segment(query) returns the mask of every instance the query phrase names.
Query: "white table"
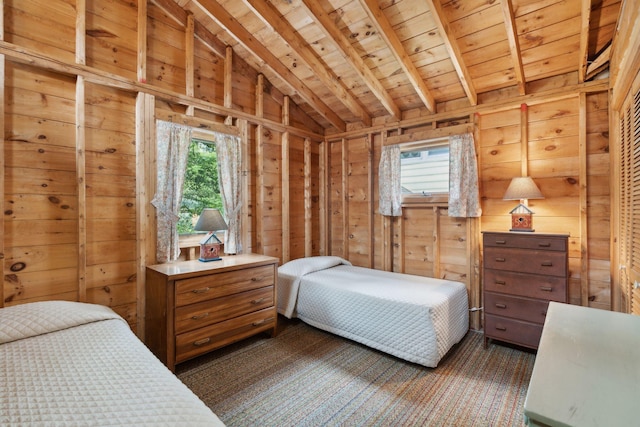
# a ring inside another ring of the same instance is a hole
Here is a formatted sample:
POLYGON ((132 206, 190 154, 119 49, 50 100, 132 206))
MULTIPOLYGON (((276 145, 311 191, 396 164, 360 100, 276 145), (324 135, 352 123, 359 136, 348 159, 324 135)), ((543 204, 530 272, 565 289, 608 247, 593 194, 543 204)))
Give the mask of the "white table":
POLYGON ((566 304, 551 302, 548 311, 524 406, 525 419, 530 426, 608 426, 640 426, 640 316, 626 314, 566 304))

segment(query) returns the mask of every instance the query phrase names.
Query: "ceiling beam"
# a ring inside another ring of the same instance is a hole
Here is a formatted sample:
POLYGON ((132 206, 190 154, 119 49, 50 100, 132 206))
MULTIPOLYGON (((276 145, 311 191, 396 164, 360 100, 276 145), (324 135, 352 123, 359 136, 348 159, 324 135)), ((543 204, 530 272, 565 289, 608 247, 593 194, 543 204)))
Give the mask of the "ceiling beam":
POLYGON ((293 73, 263 45, 255 39, 251 33, 247 30, 215 0, 193 0, 184 6, 189 10, 193 7, 199 8, 211 19, 226 31, 233 38, 251 53, 262 61, 263 65, 281 78, 282 82, 298 95, 330 123, 338 129, 345 130, 346 126, 345 122, 293 73))
POLYGON ((333 19, 327 14, 318 1, 314 0, 302 0, 302 6, 306 8, 308 13, 314 17, 320 28, 328 39, 334 43, 344 58, 364 82, 372 93, 379 101, 390 115, 394 118, 401 119, 401 111, 388 92, 366 64, 362 58, 352 46, 348 39, 335 24, 333 19))
POLYGON ((262 20, 265 25, 281 37, 289 46, 309 67, 320 81, 323 84, 339 99, 348 110, 362 121, 367 126, 371 126, 371 117, 364 108, 341 83, 341 79, 328 69, 327 65, 320 60, 297 31, 279 12, 271 3, 263 0, 242 0, 247 7, 262 20))
POLYGON ((502 8, 509 47, 513 64, 517 87, 520 95, 526 95, 526 81, 523 68, 522 57, 520 49, 518 36, 516 28, 515 15, 512 3, 512 0, 502 0, 502 8))
POLYGON ((581 0, 581 21, 579 57, 578 78, 580 83, 584 82, 587 72, 587 67, 589 43, 590 20, 591 10, 591 0, 581 0))
POLYGON ((394 56, 420 98, 429 111, 436 113, 436 107, 434 98, 420 74, 408 55, 396 33, 388 20, 378 5, 378 0, 359 0, 361 5, 371 20, 378 33, 387 45, 394 56))
POLYGON ((425 0, 432 12, 433 18, 442 37, 446 48, 450 56, 450 59, 458 75, 461 84, 472 106, 477 104, 477 94, 467 68, 465 64, 454 34, 450 27, 442 7, 440 0, 425 0))
MULTIPOLYGON (((216 55, 223 59, 225 58, 225 45, 207 29, 203 25, 196 21, 195 24, 195 36, 211 49, 216 55)), ((178 4, 172 0, 151 0, 155 5, 161 9, 176 22, 185 26, 187 25, 187 12, 178 4)))
POLYGON ((588 65, 585 77, 585 81, 588 81, 605 68, 609 63, 612 48, 612 44, 610 44, 588 65))

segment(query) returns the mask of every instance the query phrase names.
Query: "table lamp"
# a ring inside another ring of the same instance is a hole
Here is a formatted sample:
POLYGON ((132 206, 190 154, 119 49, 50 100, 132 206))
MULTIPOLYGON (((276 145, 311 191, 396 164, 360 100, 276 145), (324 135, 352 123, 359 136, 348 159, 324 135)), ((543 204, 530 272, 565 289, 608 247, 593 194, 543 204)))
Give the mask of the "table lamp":
POLYGON ((535 231, 532 227, 532 216, 534 212, 525 205, 527 199, 543 199, 544 197, 531 177, 514 177, 504 195, 503 200, 520 200, 520 203, 510 212, 512 219, 512 227, 509 231, 531 232, 535 231))
POLYGON ((213 261, 222 259, 220 256, 222 242, 217 237, 215 233, 220 230, 226 230, 228 227, 219 210, 211 208, 204 208, 194 228, 197 231, 205 231, 209 232, 200 240, 200 254, 199 261, 204 262, 213 261))

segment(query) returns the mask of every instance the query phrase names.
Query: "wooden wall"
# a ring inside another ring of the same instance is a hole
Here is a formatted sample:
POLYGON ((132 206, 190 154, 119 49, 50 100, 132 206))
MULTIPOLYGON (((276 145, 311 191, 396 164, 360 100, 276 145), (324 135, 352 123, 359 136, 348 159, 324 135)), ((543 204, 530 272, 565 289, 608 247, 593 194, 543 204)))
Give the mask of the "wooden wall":
MULTIPOLYGON (((526 170, 538 183, 546 199, 531 202, 537 231, 570 233, 571 303, 610 308, 610 181, 608 81, 578 84, 575 74, 530 83, 525 97, 504 90, 480 95, 480 107, 463 107, 454 102, 439 106, 436 118, 409 111, 400 124, 377 121, 371 128, 354 130, 325 139, 320 128, 308 116, 226 48, 194 36, 187 14, 172 16, 150 2, 113 2, 86 0, 86 11, 77 10, 66 0, 34 1, 4 0, 4 39, 0 44, 4 145, 2 271, 1 306, 50 299, 77 300, 107 304, 125 317, 134 329, 142 330, 144 264, 154 263, 154 212, 149 202, 154 195, 154 118, 184 122, 205 130, 222 128, 225 121, 242 135, 246 153, 243 249, 275 256, 285 261, 303 256, 325 254, 343 255, 357 265, 464 281, 468 287, 472 306, 481 306, 481 230, 508 230, 512 203, 501 199, 510 179, 526 170), (417 132, 431 131, 440 136, 461 123, 470 125, 478 149, 483 217, 477 221, 450 217, 442 200, 407 205, 401 217, 391 220, 377 214, 377 170, 382 146, 417 132)), ((480 327, 478 315, 471 322, 480 327)))
POLYGON ((142 331, 144 307, 144 265, 155 263, 155 210, 150 204, 155 188, 155 119, 187 123, 202 132, 224 130, 241 135, 245 152, 243 228, 243 249, 283 257, 283 247, 290 258, 319 253, 319 149, 323 130, 262 77, 223 46, 196 36, 188 14, 168 13, 151 2, 112 2, 89 0, 74 6, 63 0, 44 2, 4 1, 4 39, 1 43, 4 142, 3 211, 2 265, 4 281, 0 293, 0 306, 54 299, 84 301, 108 305, 126 318, 134 330, 142 331), (283 215, 282 203, 286 196, 292 209, 291 215, 283 215))

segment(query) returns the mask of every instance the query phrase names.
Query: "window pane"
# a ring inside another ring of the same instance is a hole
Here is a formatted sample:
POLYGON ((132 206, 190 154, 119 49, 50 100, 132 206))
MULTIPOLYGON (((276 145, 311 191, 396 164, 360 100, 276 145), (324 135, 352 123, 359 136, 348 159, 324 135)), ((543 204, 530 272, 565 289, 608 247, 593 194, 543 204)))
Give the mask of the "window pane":
POLYGON ((179 234, 194 233, 194 227, 200 214, 204 208, 216 208, 223 212, 218 180, 217 165, 217 156, 214 143, 198 140, 193 140, 190 146, 184 185, 182 202, 180 212, 180 218, 177 226, 179 234))
POLYGON ((449 150, 448 146, 439 146, 435 147, 411 151, 401 153, 401 179, 402 189, 404 194, 421 194, 448 193, 449 187, 449 150))

